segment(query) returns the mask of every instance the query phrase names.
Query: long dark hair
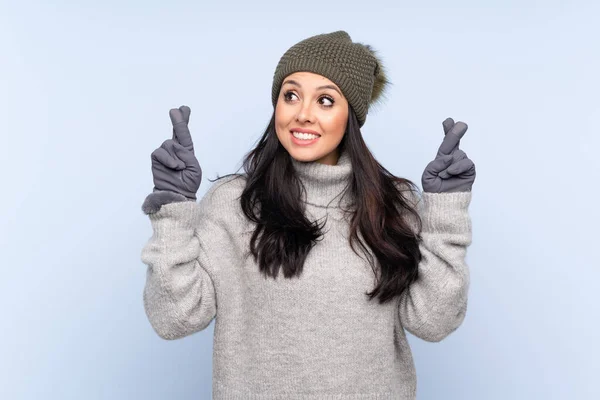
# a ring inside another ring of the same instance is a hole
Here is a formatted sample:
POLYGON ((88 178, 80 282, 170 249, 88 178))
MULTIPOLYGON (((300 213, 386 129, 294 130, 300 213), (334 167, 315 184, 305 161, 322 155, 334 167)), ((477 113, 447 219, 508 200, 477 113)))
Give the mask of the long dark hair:
MULTIPOLYGON (((421 259, 419 245, 422 222, 417 211, 398 187, 405 187, 411 191, 418 190, 413 181, 395 176, 376 161, 363 139, 358 121, 351 106, 346 131, 338 149, 348 152, 352 167, 351 181, 347 187, 353 200, 351 212, 349 245, 358 256, 355 246, 356 242, 369 259, 369 263, 378 279, 376 287, 367 294, 370 300, 378 295, 380 304, 386 303, 402 293, 408 286, 418 278, 418 264, 421 259), (378 270, 369 249, 377 260, 380 266, 378 270), (408 218, 412 218, 417 225, 409 223, 408 218)), ((302 184, 296 176, 289 154, 281 144, 275 132, 275 111, 264 133, 255 146, 245 157, 242 165, 246 174, 246 185, 240 197, 241 207, 244 213, 256 226, 250 241, 250 250, 263 275, 276 279, 281 268, 286 279, 302 274, 304 262, 311 248, 322 238, 324 225, 306 218, 302 200, 302 184)), ((218 178, 241 174, 229 174, 218 178)))

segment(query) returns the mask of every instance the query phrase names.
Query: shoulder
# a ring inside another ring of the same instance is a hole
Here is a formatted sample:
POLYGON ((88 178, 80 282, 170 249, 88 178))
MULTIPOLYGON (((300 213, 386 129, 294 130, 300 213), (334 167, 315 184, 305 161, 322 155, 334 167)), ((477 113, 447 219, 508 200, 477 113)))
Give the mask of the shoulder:
POLYGON ((418 233, 421 229, 421 223, 420 219, 422 204, 422 195, 417 185, 413 181, 401 178, 395 182, 396 186, 405 203, 405 207, 399 210, 401 214, 413 232, 418 233), (410 208, 412 212, 408 211, 406 207, 410 208))
POLYGON ((222 227, 227 226, 236 231, 239 229, 247 229, 248 220, 243 212, 240 200, 241 195, 246 185, 247 178, 245 174, 235 174, 226 176, 216 179, 200 200, 198 204, 199 213, 202 219, 206 221, 210 221, 222 227))
POLYGON ((411 181, 403 178, 398 178, 394 183, 400 194, 404 199, 409 202, 411 206, 416 207, 421 199, 422 195, 417 185, 411 181))
POLYGON ((198 221, 197 233, 209 253, 218 255, 220 257, 238 250, 242 251, 246 232, 252 231, 252 223, 245 215, 241 206, 240 197, 246 185, 246 177, 240 174, 223 176, 215 180, 202 197, 198 203, 198 221))
POLYGON ((227 200, 231 200, 240 196, 246 185, 246 176, 242 174, 235 174, 222 177, 213 182, 210 187, 202 198, 201 202, 210 202, 227 200))
POLYGON ((214 182, 202 197, 199 203, 201 210, 214 211, 218 209, 229 210, 239 204, 239 199, 246 185, 246 178, 245 174, 234 174, 219 178, 214 182))

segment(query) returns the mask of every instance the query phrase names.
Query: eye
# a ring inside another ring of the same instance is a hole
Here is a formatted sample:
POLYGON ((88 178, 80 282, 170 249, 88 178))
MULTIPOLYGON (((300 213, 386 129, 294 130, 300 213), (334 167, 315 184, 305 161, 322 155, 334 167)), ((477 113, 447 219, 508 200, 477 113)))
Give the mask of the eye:
POLYGON ((327 100, 332 104, 328 105, 324 104, 325 107, 332 107, 335 101, 330 97, 328 96, 324 96, 319 99, 319 100, 323 100, 323 99, 327 100))
POLYGON ((292 95, 297 96, 292 91, 289 91, 285 92, 283 96, 284 96, 284 100, 288 102, 292 101, 291 100, 289 96, 292 95))

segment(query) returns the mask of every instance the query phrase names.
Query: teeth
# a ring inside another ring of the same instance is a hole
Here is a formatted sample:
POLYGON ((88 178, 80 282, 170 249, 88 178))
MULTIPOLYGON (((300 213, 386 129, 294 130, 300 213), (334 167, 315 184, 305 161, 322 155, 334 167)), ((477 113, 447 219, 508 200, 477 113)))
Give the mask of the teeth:
POLYGON ((317 135, 305 133, 301 133, 299 132, 293 131, 293 136, 297 138, 306 140, 318 138, 319 136, 317 135))

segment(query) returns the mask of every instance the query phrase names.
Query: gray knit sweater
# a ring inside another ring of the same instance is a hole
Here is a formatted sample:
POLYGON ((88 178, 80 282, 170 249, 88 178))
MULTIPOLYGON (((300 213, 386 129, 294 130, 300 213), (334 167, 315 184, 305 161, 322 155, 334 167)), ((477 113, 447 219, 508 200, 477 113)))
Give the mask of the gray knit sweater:
POLYGON ((292 161, 306 189, 306 214, 312 218, 328 217, 324 237, 309 253, 300 278, 284 279, 281 270, 277 280, 262 276, 248 249, 253 225, 242 212, 238 198, 245 184, 244 178, 225 178, 214 183, 199 202, 187 201, 163 205, 158 212, 149 215, 154 233, 142 250, 142 262, 147 265, 147 279, 143 296, 145 312, 156 333, 164 339, 178 339, 205 329, 214 318, 213 399, 315 399, 416 399, 415 367, 405 331, 431 343, 440 341, 457 329, 465 317, 470 272, 465 261, 466 251, 471 242, 471 223, 468 210, 472 192, 426 193, 415 197, 424 223, 420 248, 423 258, 419 266, 420 277, 402 296, 385 305, 379 305, 376 300, 369 301, 364 292, 373 290, 375 281, 371 266, 350 249, 348 239, 349 224, 338 207, 338 198, 331 202, 343 190, 351 171, 351 163, 344 152, 335 166, 292 161))

